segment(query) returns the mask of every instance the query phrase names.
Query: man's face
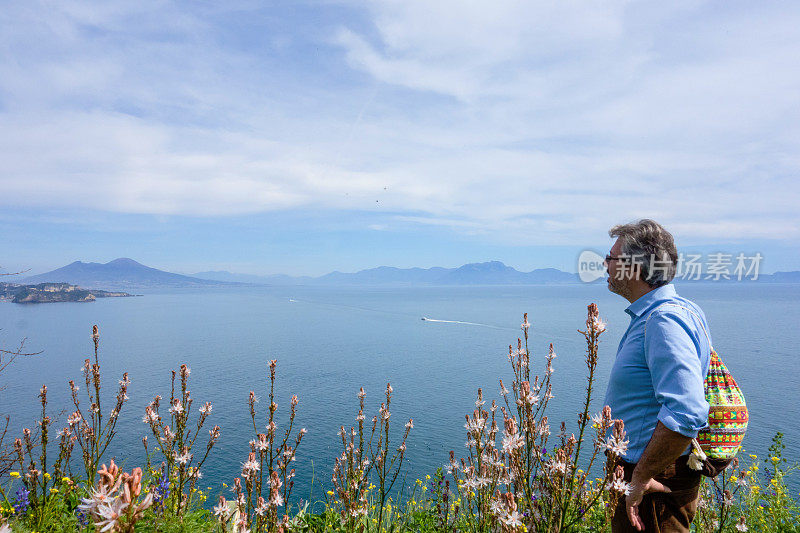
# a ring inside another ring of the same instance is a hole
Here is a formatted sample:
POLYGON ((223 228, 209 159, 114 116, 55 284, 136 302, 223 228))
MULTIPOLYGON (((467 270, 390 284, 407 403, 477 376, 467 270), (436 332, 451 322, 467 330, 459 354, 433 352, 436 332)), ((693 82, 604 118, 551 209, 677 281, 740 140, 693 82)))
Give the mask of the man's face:
POLYGON ((607 281, 609 290, 615 293, 627 298, 631 293, 629 286, 631 272, 630 271, 630 264, 625 259, 618 259, 622 254, 622 245, 619 237, 610 250, 608 255, 612 257, 604 262, 609 276, 607 281))

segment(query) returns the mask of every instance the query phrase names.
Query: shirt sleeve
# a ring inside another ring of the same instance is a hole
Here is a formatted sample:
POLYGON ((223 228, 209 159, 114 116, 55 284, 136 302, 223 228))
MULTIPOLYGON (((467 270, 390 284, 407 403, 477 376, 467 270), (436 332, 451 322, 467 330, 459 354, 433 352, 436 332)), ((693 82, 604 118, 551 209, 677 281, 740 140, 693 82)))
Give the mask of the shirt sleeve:
POLYGON ((699 351, 701 345, 695 340, 696 336, 685 319, 676 313, 665 311, 657 311, 648 318, 644 341, 645 355, 650 372, 656 398, 661 407, 657 418, 669 429, 688 437, 695 438, 700 430, 707 426, 709 406, 705 399, 704 379, 699 351))

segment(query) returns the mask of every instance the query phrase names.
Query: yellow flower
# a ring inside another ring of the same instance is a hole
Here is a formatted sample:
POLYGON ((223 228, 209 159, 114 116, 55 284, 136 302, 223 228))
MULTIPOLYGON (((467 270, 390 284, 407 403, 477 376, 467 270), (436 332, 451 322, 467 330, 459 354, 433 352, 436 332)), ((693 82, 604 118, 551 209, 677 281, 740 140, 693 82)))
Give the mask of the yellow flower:
POLYGON ((780 460, 780 458, 775 456, 774 456, 770 458, 772 459, 770 460, 774 463, 772 464, 777 464, 780 460))
POLYGON ((61 483, 65 483, 67 484, 71 483, 71 481, 69 477, 62 477, 61 481, 63 482, 61 483))
POLYGON ((736 478, 738 477, 734 475, 730 477, 730 481, 732 482, 736 482, 738 478, 736 478))
POLYGON ((54 487, 50 489, 50 492, 53 494, 57 493, 60 491, 56 488, 54 487))
POLYGON ((45 473, 43 477, 47 480, 51 479, 51 477, 50 473, 45 473))
POLYGON ((422 485, 422 481, 420 479, 416 479, 416 482, 418 485, 422 485))
POLYGON ((431 478, 431 476, 430 475, 426 475, 425 478, 426 480, 430 480, 431 478))
POLYGON ((427 490, 427 486, 423 486, 422 489, 423 493, 424 492, 427 490))
POLYGON ((222 483, 223 488, 227 488, 229 486, 225 483, 222 483))
POLYGON ((20 473, 15 471, 11 471, 9 475, 13 478, 18 478, 20 477, 20 473))
POLYGON ((327 493, 329 496, 333 496, 334 494, 335 493, 331 490, 327 491, 327 493))
POLYGON ((751 454, 749 456, 751 459, 755 460, 757 459, 757 455, 751 454))
POLYGON ((756 472, 760 469, 759 468, 757 465, 753 465, 751 469, 752 469, 752 471, 756 472))

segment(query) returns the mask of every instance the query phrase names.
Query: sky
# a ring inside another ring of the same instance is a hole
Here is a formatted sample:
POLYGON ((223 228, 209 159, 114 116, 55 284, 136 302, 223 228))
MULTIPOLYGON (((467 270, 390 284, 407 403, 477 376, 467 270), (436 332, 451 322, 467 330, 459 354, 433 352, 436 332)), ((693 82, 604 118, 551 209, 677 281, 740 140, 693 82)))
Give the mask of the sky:
POLYGON ((800 68, 800 4, 794 2, 458 1, 150 1, 115 2, 11 0, 0 14, 0 268, 44 272, 76 260, 104 262, 126 256, 157 268, 186 273, 218 269, 241 273, 313 275, 381 266, 452 266, 496 259, 522 270, 552 266, 573 272, 581 249, 608 251, 610 226, 645 217, 657 220, 673 233, 681 251, 762 253, 764 271, 800 270, 800 68))

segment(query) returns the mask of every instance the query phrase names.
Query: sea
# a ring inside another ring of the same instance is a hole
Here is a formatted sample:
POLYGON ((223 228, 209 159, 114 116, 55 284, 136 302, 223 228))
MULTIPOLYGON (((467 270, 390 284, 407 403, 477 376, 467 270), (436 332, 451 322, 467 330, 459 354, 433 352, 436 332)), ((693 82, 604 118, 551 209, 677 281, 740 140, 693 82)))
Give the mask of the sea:
MULTIPOLYGON (((266 429, 270 359, 278 360, 275 393, 279 431, 285 430, 292 394, 299 396, 295 427, 308 429, 293 464, 296 474, 293 500, 319 501, 330 486, 334 458, 342 452, 337 430, 355 425, 360 387, 366 391, 367 421, 378 411, 387 383, 394 388, 390 404, 393 446, 408 419, 414 420, 397 488, 406 488, 446 463, 452 449, 458 458, 466 454, 464 416, 474 410, 477 391, 481 387, 488 405, 499 397, 499 381, 512 382, 507 349, 520 338, 523 313, 527 312, 531 324, 529 345, 534 371, 541 372, 550 342, 556 351, 553 394, 548 413, 554 430, 562 419, 573 429, 586 390, 584 323, 588 304, 596 303, 608 328, 601 338, 592 411, 599 411, 618 343, 629 322, 623 299, 609 292, 603 283, 586 285, 403 287, 239 287, 196 290, 148 290, 138 297, 100 299, 90 303, 15 304, 0 301, 0 348, 36 354, 19 357, 0 374, 0 414, 11 416, 7 439, 19 435, 22 427, 32 427, 40 417, 39 388, 48 385, 48 414, 60 428, 71 410, 68 380, 82 384, 81 366, 93 352, 92 325, 100 327, 100 356, 104 400, 111 401, 123 372, 130 373, 129 400, 121 413, 114 442, 106 454, 129 468, 145 464, 141 438, 150 434, 142 419, 145 407, 156 394, 169 398, 171 371, 187 363, 194 413, 207 400, 214 405, 208 424, 222 427, 222 436, 204 466, 203 482, 215 496, 239 474, 254 434, 247 404, 250 390, 256 393, 259 431, 266 429)), ((764 458, 775 434, 783 433, 786 459, 800 462, 800 365, 797 360, 800 341, 800 284, 710 283, 678 284, 678 293, 698 303, 707 314, 715 347, 745 393, 751 418, 744 444, 745 451, 764 458)), ((796 493, 800 484, 793 478, 790 485, 796 493)))

